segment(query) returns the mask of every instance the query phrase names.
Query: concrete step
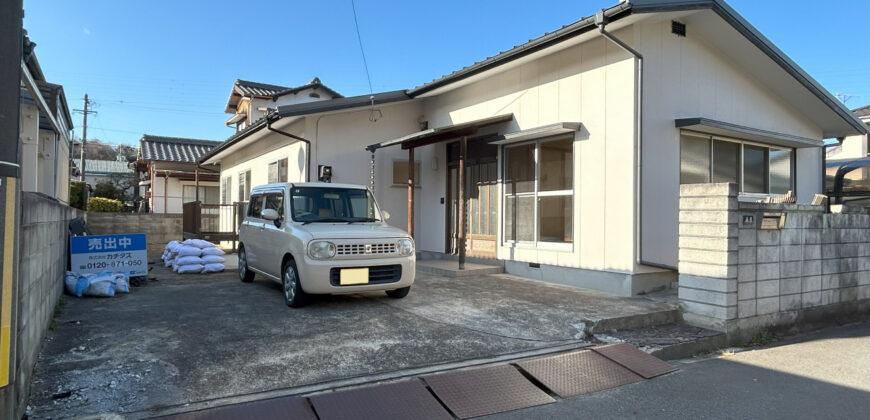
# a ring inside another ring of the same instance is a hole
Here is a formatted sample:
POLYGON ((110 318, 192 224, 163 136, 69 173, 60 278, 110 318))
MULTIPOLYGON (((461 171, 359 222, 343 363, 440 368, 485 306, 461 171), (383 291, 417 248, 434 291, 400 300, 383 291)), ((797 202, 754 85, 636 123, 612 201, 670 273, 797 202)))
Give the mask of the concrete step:
POLYGON ((458 277, 465 277, 479 275, 497 274, 504 273, 504 266, 492 265, 467 262, 463 270, 459 270, 457 261, 445 260, 417 260, 416 265, 417 273, 455 278, 458 277))
POLYGON ((607 343, 616 342, 626 342, 648 353, 665 360, 671 360, 689 357, 709 352, 726 347, 727 342, 725 333, 692 326, 679 322, 593 334, 596 341, 607 343))

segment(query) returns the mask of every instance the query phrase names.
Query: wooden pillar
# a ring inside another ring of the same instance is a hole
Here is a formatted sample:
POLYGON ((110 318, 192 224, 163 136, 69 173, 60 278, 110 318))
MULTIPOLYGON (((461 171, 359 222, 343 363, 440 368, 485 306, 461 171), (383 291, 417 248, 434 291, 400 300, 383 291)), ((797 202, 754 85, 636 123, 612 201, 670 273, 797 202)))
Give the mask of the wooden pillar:
POLYGON ((199 194, 199 169, 198 164, 195 170, 195 201, 198 202, 200 201, 199 194))
POLYGON ((414 179, 415 175, 414 154, 414 148, 410 147, 408 150, 408 219, 408 225, 407 230, 411 237, 414 238, 414 179))
POLYGON ((460 141, 460 149, 458 163, 458 250, 458 269, 462 271, 465 267, 466 224, 465 209, 465 188, 464 184, 465 170, 465 158, 467 151, 467 137, 463 136, 460 141))

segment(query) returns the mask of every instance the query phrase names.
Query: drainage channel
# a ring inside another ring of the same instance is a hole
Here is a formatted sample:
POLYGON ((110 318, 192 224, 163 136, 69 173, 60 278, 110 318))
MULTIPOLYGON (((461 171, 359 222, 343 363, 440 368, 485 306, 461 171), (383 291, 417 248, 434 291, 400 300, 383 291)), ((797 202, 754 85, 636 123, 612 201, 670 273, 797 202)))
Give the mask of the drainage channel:
POLYGON ((160 417, 164 419, 185 420, 249 418, 353 419, 411 418, 417 419, 464 419, 516 410, 555 402, 557 398, 568 398, 647 380, 677 370, 672 366, 628 344, 621 343, 593 347, 578 345, 506 355, 496 358, 443 365, 369 377, 209 401, 183 407, 168 407, 163 409, 129 414, 128 418, 160 417))

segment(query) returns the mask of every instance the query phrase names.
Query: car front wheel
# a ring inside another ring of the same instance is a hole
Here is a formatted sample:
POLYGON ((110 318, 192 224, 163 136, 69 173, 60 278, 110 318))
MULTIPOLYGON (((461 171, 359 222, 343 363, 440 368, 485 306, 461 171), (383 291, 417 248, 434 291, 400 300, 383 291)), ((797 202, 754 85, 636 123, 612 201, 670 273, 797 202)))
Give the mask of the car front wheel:
POLYGON ((293 260, 289 260, 285 264, 282 271, 282 281, 285 303, 290 307, 298 308, 304 306, 307 302, 307 296, 302 289, 297 268, 293 260))
POLYGON ((242 282, 249 283, 253 281, 254 277, 254 273, 248 269, 247 262, 246 253, 243 247, 240 247, 238 254, 238 266, 239 278, 242 282))
POLYGON ((398 299, 403 298, 408 295, 408 294, 410 290, 411 286, 407 286, 407 287, 391 290, 386 291, 387 296, 391 298, 398 299))

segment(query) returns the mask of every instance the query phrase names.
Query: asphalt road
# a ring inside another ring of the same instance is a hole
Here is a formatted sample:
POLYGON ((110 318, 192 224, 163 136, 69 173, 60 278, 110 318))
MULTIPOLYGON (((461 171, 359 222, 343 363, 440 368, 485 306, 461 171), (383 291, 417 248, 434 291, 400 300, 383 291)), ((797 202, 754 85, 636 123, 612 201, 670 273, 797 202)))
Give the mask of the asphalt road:
POLYGON ((652 418, 731 419, 741 418, 788 419, 804 418, 847 419, 870 418, 870 323, 833 328, 791 338, 767 347, 742 351, 717 357, 677 362, 680 371, 656 379, 576 398, 561 400, 553 404, 491 416, 500 419, 652 418))

